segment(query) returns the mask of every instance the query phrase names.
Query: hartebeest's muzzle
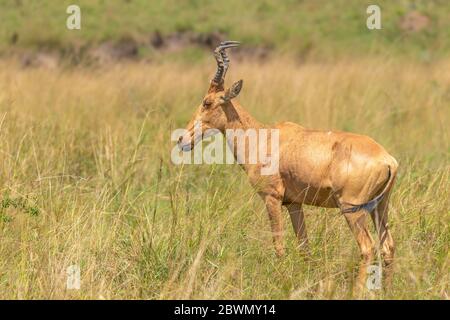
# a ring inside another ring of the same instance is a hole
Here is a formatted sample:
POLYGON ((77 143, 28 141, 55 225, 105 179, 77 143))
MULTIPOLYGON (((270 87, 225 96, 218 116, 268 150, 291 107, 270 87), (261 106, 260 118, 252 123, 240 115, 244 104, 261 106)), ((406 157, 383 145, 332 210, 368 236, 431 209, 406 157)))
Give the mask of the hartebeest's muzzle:
POLYGON ((190 133, 189 132, 184 135, 179 137, 177 144, 180 150, 184 152, 186 152, 192 150, 194 145, 192 137, 190 133))
POLYGON ((202 140, 202 136, 201 129, 198 133, 197 130, 190 130, 188 131, 183 135, 179 137, 177 144, 180 150, 184 152, 191 151, 198 142, 202 140))
POLYGON ((191 151, 197 143, 207 138, 221 132, 217 129, 208 128, 208 126, 203 126, 202 128, 201 122, 197 122, 194 126, 193 130, 189 130, 183 135, 178 138, 177 144, 180 150, 184 152, 191 151))

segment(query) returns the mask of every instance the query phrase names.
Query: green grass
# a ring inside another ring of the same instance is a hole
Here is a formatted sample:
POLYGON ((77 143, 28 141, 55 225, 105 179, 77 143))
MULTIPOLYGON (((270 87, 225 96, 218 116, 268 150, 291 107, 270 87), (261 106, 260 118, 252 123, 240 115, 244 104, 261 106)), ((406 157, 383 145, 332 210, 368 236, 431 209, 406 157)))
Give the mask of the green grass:
POLYGON ((281 2, 272 0, 258 1, 245 1, 231 0, 221 4, 216 1, 193 0, 180 2, 172 0, 166 1, 125 0, 111 1, 94 0, 70 1, 66 0, 56 3, 50 0, 32 1, 0 0, 0 49, 3 51, 12 48, 54 48, 62 50, 131 36, 142 42, 148 42, 151 34, 157 30, 165 34, 186 30, 202 33, 217 31, 225 32, 230 39, 237 39, 250 46, 255 45, 271 46, 281 51, 299 54, 311 53, 325 57, 347 54, 385 53, 386 51, 430 59, 436 56, 444 56, 450 49, 450 23, 448 17, 450 6, 449 1, 390 1, 384 0, 376 2, 382 9, 382 30, 369 31, 366 27, 366 7, 374 1, 358 0, 314 1, 310 0, 298 1, 290 0, 281 2), (411 34, 403 32, 399 26, 400 17, 412 10, 413 4, 418 11, 430 17, 431 25, 425 30, 411 34), (67 30, 65 26, 67 15, 65 11, 68 4, 79 4, 82 11, 82 29, 78 31, 67 30), (10 42, 14 34, 18 34, 18 40, 13 46, 10 42))

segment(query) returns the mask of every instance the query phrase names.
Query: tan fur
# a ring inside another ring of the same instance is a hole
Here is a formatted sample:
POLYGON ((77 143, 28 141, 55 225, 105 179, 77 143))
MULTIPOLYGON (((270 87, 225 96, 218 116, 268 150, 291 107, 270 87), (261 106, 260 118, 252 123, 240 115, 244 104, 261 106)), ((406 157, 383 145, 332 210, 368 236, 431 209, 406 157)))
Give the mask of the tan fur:
MULTIPOLYGON (((279 170, 276 174, 268 176, 261 175, 261 164, 241 164, 251 183, 265 203, 270 219, 276 253, 281 257, 284 253, 282 204, 288 208, 293 226, 301 248, 306 249, 308 243, 302 205, 304 204, 322 207, 346 209, 356 205, 364 204, 373 199, 382 192, 386 193, 373 214, 381 242, 381 252, 384 258, 388 279, 392 268, 394 245, 387 223, 388 196, 392 188, 398 165, 396 160, 380 145, 369 137, 341 131, 323 131, 307 129, 293 122, 285 122, 271 126, 267 126, 257 121, 234 100, 223 101, 229 92, 224 90, 223 83, 219 84, 212 82, 207 94, 187 127, 189 133, 178 140, 180 145, 191 144, 192 149, 196 142, 192 140, 194 120, 202 121, 202 132, 209 128, 217 128, 224 134, 226 129, 242 129, 275 128, 279 129, 279 170)), ((367 223, 368 212, 362 209, 355 212, 343 213, 358 244, 362 256, 356 289, 359 293, 366 280, 366 267, 372 263, 375 251, 374 242, 368 230, 367 223)))

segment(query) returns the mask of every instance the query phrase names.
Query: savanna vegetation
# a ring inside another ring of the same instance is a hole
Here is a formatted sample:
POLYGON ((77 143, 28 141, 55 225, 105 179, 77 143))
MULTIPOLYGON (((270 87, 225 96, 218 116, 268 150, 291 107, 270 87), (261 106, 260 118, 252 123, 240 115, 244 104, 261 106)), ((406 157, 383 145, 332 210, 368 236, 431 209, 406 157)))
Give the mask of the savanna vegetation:
MULTIPOLYGON (((169 155, 175 144, 169 139, 173 129, 184 127, 203 97, 216 66, 209 52, 194 48, 201 53, 193 59, 163 57, 151 62, 138 60, 102 65, 82 65, 51 68, 23 66, 15 55, 0 59, 0 297, 18 299, 109 299, 120 298, 143 299, 343 299, 352 297, 352 287, 359 260, 359 249, 339 210, 305 207, 311 254, 307 259, 299 253, 287 213, 285 217, 287 254, 282 258, 275 257, 266 210, 238 165, 172 165, 169 155), (81 289, 68 291, 66 269, 71 265, 81 266, 81 289)), ((382 144, 399 161, 400 169, 390 208, 390 226, 397 245, 394 281, 391 290, 367 291, 366 299, 449 299, 450 187, 450 72, 448 29, 449 4, 445 1, 416 1, 416 7, 431 18, 427 29, 399 36, 398 20, 388 20, 409 10, 411 2, 381 2, 384 29, 375 34, 365 28, 365 1, 288 1, 280 5, 271 1, 219 5, 204 1, 174 2, 119 1, 115 2, 84 1, 82 34, 70 34, 65 28, 65 6, 61 17, 55 12, 61 9, 52 2, 0 1, 0 47, 4 50, 39 50, 45 42, 68 48, 78 41, 89 43, 129 36, 144 37, 148 31, 174 32, 181 28, 207 33, 217 27, 236 39, 256 46, 267 45, 274 47, 269 57, 256 61, 248 54, 232 61, 226 82, 245 79, 239 101, 252 115, 262 122, 293 121, 311 128, 345 130, 369 135, 382 144), (306 59, 297 59, 307 43, 312 44, 306 59), (16 43, 7 42, 13 32, 19 35, 16 43)))
MULTIPOLYGON (((231 0, 224 2, 201 0, 178 1, 172 0, 165 1, 127 0, 108 1, 98 0, 58 1, 57 6, 53 0, 30 1, 22 0, 0 0, 0 52, 25 49, 59 50, 65 54, 108 41, 119 41, 124 38, 132 38, 142 45, 138 55, 151 57, 157 55, 154 49, 146 46, 155 31, 165 35, 183 32, 192 32, 205 35, 216 31, 232 39, 239 39, 245 46, 263 46, 294 55, 327 58, 352 54, 400 54, 426 60, 445 55, 450 49, 450 22, 448 18, 450 3, 445 0, 404 0, 398 1, 380 0, 376 1, 364 0, 275 0, 249 1, 231 0), (382 29, 371 33, 365 28, 367 16, 366 9, 371 4, 378 4, 382 11, 382 29), (67 16, 66 7, 76 3, 82 10, 82 30, 75 31, 65 28, 67 16), (407 17, 412 12, 418 12, 423 18, 413 16, 407 17), (419 28, 421 32, 410 32, 419 28)), ((184 52, 182 59, 188 54, 196 58, 204 57, 205 52, 194 47, 184 52)))

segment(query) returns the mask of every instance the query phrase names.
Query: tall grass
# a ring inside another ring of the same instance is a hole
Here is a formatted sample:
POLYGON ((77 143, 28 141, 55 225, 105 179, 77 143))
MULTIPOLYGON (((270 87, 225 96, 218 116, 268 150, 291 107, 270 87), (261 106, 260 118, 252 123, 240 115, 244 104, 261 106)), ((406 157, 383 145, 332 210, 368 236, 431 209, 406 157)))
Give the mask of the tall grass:
MULTIPOLYGON (((285 218, 287 255, 280 259, 274 256, 268 219, 263 206, 237 165, 195 165, 175 166, 170 162, 171 130, 184 126, 203 97, 214 68, 209 61, 192 66, 179 64, 128 64, 96 69, 21 69, 11 62, 1 62, 0 70, 0 298, 91 298, 95 299, 126 298, 162 299, 169 298, 228 298, 293 299, 350 298, 353 279, 360 258, 356 243, 339 211, 310 207, 305 208, 312 253, 308 261, 298 252, 291 227, 285 218), (66 290, 66 267, 75 264, 81 267, 81 290, 66 290)), ((234 63, 227 77, 229 82, 243 77, 244 85, 239 100, 257 119, 267 122, 290 120, 312 128, 347 130, 370 135, 382 144, 400 161, 400 173, 391 202, 390 225, 397 244, 395 279, 391 291, 368 291, 366 298, 425 299, 449 299, 449 153, 450 87, 449 60, 423 64, 386 58, 371 58, 323 64, 299 64, 288 58, 279 58, 260 65, 246 62, 234 63)))

